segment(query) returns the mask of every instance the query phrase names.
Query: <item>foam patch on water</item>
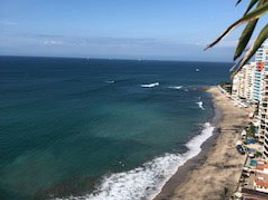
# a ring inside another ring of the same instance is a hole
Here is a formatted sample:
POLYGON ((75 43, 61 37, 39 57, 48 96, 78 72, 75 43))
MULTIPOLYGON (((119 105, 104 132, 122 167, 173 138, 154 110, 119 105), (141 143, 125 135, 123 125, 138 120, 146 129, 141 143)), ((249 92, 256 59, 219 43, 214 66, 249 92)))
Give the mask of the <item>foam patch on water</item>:
POLYGON ((113 80, 108 80, 104 82, 107 82, 105 83, 112 84, 116 82, 113 80))
MULTIPOLYGON (((201 146, 207 139, 213 135, 214 127, 209 123, 205 123, 201 134, 195 137, 189 141, 186 145, 189 150, 183 154, 167 154, 161 157, 156 158, 151 161, 146 163, 142 166, 132 170, 125 172, 113 174, 104 178, 99 186, 96 191, 90 194, 84 196, 76 197, 68 197, 63 200, 142 200, 149 200, 154 198, 161 190, 164 185, 176 172, 178 167, 181 166, 188 160, 199 154, 201 151, 201 146)), ((58 197, 57 200, 61 200, 58 197)))
POLYGON ((141 87, 146 88, 152 88, 160 85, 159 82, 155 82, 155 83, 146 84, 142 84, 141 87))
POLYGON ((203 107, 203 102, 201 101, 197 102, 196 102, 200 109, 205 110, 204 105, 203 107))
POLYGON ((171 86, 167 88, 179 90, 183 88, 183 86, 171 86))

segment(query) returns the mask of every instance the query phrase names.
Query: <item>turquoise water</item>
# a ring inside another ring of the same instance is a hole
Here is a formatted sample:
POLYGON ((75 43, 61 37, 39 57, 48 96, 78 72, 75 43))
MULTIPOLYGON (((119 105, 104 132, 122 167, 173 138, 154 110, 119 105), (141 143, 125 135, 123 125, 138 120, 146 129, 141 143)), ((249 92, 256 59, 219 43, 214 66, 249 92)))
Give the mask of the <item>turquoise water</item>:
POLYGON ((158 186, 163 184, 164 176, 169 176, 173 165, 189 157, 187 153, 190 147, 185 145, 188 141, 204 129, 204 124, 214 115, 210 96, 202 90, 202 86, 213 85, 227 79, 230 63, 142 61, 101 60, 45 58, 0 57, 0 161, 0 199, 48 199, 56 197, 63 197, 67 198, 71 195, 92 199, 103 199, 98 194, 104 190, 107 192, 105 199, 121 199, 109 196, 109 187, 104 187, 104 183, 115 185, 120 182, 130 187, 119 190, 124 199, 139 199, 147 197, 158 190, 158 186), (147 181, 150 188, 145 191, 139 189, 131 191, 130 173, 135 175, 137 183, 142 183, 141 188, 146 188, 147 181), (145 180, 140 179, 139 172, 145 180), (136 198, 128 195, 135 194, 136 198), (173 155, 180 155, 179 159, 173 155), (196 68, 201 69, 197 73, 196 68), (168 172, 164 170, 170 168, 168 172))

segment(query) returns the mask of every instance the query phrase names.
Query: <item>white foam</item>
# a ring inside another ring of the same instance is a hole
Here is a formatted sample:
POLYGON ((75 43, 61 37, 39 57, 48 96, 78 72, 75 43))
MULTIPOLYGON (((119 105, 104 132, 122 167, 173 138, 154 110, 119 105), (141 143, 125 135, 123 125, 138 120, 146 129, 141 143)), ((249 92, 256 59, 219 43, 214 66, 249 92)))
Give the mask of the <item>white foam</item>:
POLYGON ((179 90, 184 86, 171 86, 167 88, 179 90))
POLYGON ((112 84, 116 82, 113 80, 109 80, 104 82, 107 82, 105 83, 112 84))
POLYGON ((141 87, 146 88, 152 88, 158 86, 159 86, 159 82, 155 82, 155 83, 146 84, 142 84, 141 87))
POLYGON ((204 105, 203 107, 203 102, 201 101, 197 102, 196 102, 200 108, 200 109, 205 110, 204 105))
POLYGON ((205 123, 201 134, 195 137, 189 141, 186 145, 189 150, 183 154, 167 154, 161 157, 156 158, 151 161, 146 163, 142 166, 132 170, 125 172, 113 174, 109 176, 103 178, 102 182, 94 193, 79 197, 69 197, 63 200, 139 200, 144 199, 149 200, 154 198, 161 190, 164 185, 176 172, 178 167, 181 166, 188 160, 199 154, 201 151, 201 146, 207 139, 213 135, 214 127, 209 123, 205 123))

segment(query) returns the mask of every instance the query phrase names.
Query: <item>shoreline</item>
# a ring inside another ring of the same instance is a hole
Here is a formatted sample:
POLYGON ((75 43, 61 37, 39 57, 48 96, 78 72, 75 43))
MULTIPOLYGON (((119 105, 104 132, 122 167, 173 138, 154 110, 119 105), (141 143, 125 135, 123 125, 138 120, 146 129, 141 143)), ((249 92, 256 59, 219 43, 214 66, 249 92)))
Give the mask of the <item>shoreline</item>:
POLYGON ((213 103, 214 115, 211 124, 215 129, 212 136, 201 145, 202 151, 196 156, 189 160, 183 165, 179 167, 177 171, 165 184, 161 191, 153 200, 182 199, 192 200, 203 199, 220 199, 225 190, 231 193, 235 188, 235 184, 237 183, 245 158, 245 156, 240 155, 235 148, 235 144, 239 136, 243 126, 248 122, 248 115, 249 111, 234 106, 233 102, 220 92, 218 88, 215 86, 207 89, 207 92, 211 94, 213 103))

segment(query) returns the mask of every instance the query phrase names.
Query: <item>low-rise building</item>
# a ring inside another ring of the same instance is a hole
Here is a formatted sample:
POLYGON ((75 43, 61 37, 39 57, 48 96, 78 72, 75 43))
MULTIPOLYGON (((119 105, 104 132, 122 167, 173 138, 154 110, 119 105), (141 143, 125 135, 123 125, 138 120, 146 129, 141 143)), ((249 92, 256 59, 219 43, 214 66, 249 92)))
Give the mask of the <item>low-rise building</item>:
MULTIPOLYGON (((254 184, 254 189, 257 191, 261 192, 268 193, 268 164, 261 164, 263 165, 258 165, 256 168, 256 172, 254 181, 253 186, 254 184)), ((268 198, 268 195, 267 196, 268 198)))

